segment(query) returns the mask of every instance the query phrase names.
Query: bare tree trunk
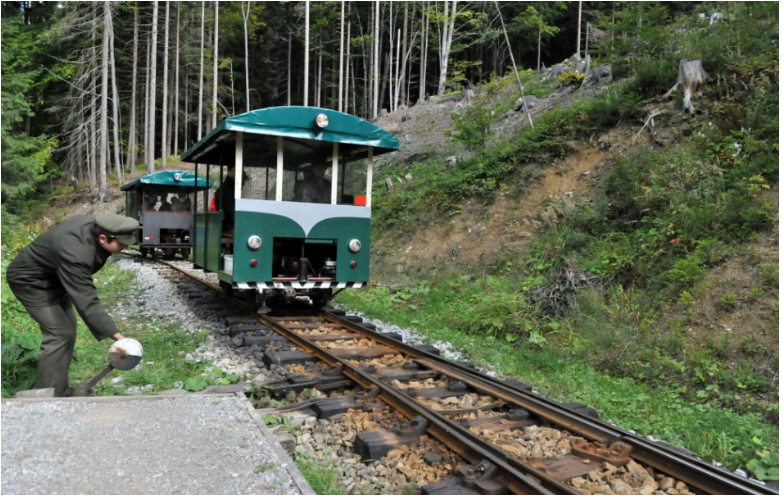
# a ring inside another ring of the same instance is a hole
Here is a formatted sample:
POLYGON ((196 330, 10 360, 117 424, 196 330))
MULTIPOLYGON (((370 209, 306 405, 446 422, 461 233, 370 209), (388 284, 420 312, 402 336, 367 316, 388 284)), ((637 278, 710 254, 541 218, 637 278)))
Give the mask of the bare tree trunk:
POLYGON ((339 63, 338 90, 338 111, 343 111, 343 87, 344 67, 345 41, 344 37, 345 7, 345 1, 341 2, 340 34, 339 63))
POLYGON ((508 37, 507 32, 501 11, 497 2, 495 2, 495 6, 496 6, 507 45, 515 74, 520 92, 524 109, 531 127, 534 127, 527 105, 524 93, 524 89, 516 66, 511 45, 508 37))
POLYGON ((169 29, 170 7, 170 2, 166 1, 165 17, 164 40, 163 80, 162 118, 161 141, 162 146, 161 153, 161 168, 165 169, 167 165, 167 160, 169 152, 168 145, 169 145, 167 132, 168 130, 168 90, 169 85, 168 76, 169 48, 169 29))
POLYGON ((136 149, 137 145, 136 126, 137 80, 138 58, 139 17, 138 13, 140 6, 134 1, 134 18, 133 41, 133 54, 132 73, 131 88, 132 86, 131 97, 130 121, 129 128, 127 164, 131 172, 135 169, 137 154, 136 149))
POLYGON ((578 10, 577 33, 577 42, 576 53, 581 59, 581 28, 582 6, 582 1, 580 0, 578 3, 578 10))
POLYGON ((147 170, 150 174, 155 171, 155 165, 154 161, 156 136, 156 99, 157 79, 156 75, 157 67, 157 52, 158 18, 158 0, 153 1, 152 35, 151 48, 151 59, 150 72, 151 76, 150 89, 150 108, 148 128, 149 128, 149 143, 147 163, 147 170))
POLYGON ((202 137, 203 109, 203 92, 204 70, 204 46, 205 24, 205 0, 202 0, 201 32, 201 46, 199 66, 200 67, 199 78, 197 85, 199 92, 198 117, 197 140, 200 141, 202 137))
POLYGON ((397 32, 397 45, 396 49, 395 72, 395 77, 394 75, 395 83, 393 89, 393 97, 390 103, 391 110, 396 111, 398 106, 400 94, 400 71, 401 73, 400 64, 400 54, 402 42, 401 37, 401 31, 398 27, 397 32))
MULTIPOLYGON (((589 57, 589 50, 590 28, 590 23, 586 21, 585 32, 585 51, 586 57, 589 57)), ((586 70, 586 74, 589 74, 589 65, 586 70)))
POLYGON ((145 106, 144 121, 144 149, 143 156, 145 165, 147 164, 148 158, 148 152, 150 144, 149 139, 150 101, 149 97, 150 93, 151 73, 150 69, 151 65, 152 50, 151 41, 152 35, 150 30, 147 35, 147 48, 146 75, 144 101, 145 106))
MULTIPOLYGON (((397 91, 394 107, 396 111, 401 101, 401 92, 405 91, 405 83, 407 75, 406 71, 407 69, 407 62, 409 58, 408 43, 408 2, 405 2, 402 38, 402 49, 403 58, 401 62, 401 68, 398 76, 397 91)), ((408 96, 406 91, 403 98, 407 103, 408 96)))
POLYGON ((172 129, 173 139, 173 154, 178 157, 179 153, 179 144, 178 140, 179 134, 179 121, 178 117, 179 111, 179 80, 180 32, 180 7, 178 4, 177 9, 176 32, 176 45, 175 68, 175 72, 174 83, 175 81, 174 95, 172 99, 174 104, 174 124, 172 129))
POLYGON ((373 90, 372 94, 373 98, 373 105, 372 118, 376 119, 378 116, 379 99, 380 65, 379 55, 380 43, 380 0, 376 0, 375 5, 376 4, 374 26, 374 47, 373 70, 373 90))
MULTIPOLYGON (((414 58, 412 55, 415 44, 415 40, 419 33, 418 31, 414 31, 411 24, 411 35, 408 46, 408 51, 406 77, 406 86, 405 93, 406 105, 409 105, 411 100, 411 90, 413 79, 413 66, 414 58)), ((416 14, 416 11, 415 3, 411 12, 411 22, 412 24, 416 14)))
POLYGON ((119 112, 119 100, 117 84, 116 67, 116 60, 114 46, 114 40, 113 23, 110 19, 109 26, 110 61, 111 67, 112 95, 113 142, 114 159, 117 178, 121 185, 124 183, 124 177, 122 165, 120 157, 119 132, 120 125, 119 112))
POLYGON ((91 166, 89 172, 89 181, 91 193, 97 188, 97 152, 99 148, 97 141, 97 135, 98 131, 96 122, 98 110, 96 107, 97 93, 97 86, 96 79, 92 73, 92 64, 97 63, 96 45, 98 16, 97 11, 97 1, 93 6, 92 10, 93 16, 91 27, 92 30, 91 35, 91 50, 92 56, 87 69, 91 83, 90 88, 90 116, 89 120, 90 136, 89 134, 90 145, 87 152, 90 156, 90 160, 91 166))
POLYGON ((249 60, 248 37, 248 21, 250 13, 250 8, 252 3, 248 0, 247 5, 247 9, 245 11, 244 2, 241 2, 242 15, 243 19, 244 37, 245 59, 245 78, 246 112, 250 112, 250 95, 249 72, 249 60))
POLYGON ((305 1, 305 18, 304 63, 304 88, 303 105, 308 107, 309 87, 309 53, 310 49, 309 44, 310 20, 309 1, 305 1))
POLYGON ((101 94, 100 117, 100 153, 99 157, 100 179, 99 199, 102 203, 106 196, 108 187, 107 182, 108 128, 108 107, 109 63, 109 34, 111 27, 111 9, 109 1, 105 0, 103 3, 103 37, 101 63, 101 94))
POLYGON ((316 96, 317 99, 316 104, 317 107, 321 107, 322 89, 322 84, 323 72, 322 67, 323 53, 321 50, 318 55, 317 82, 316 80, 317 85, 316 96))
MULTIPOLYGON (((372 74, 374 74, 373 61, 374 63, 373 52, 373 44, 372 35, 368 38, 364 36, 363 26, 360 21, 358 25, 360 36, 363 41, 362 46, 362 66, 364 85, 364 90, 361 95, 362 108, 364 113, 364 118, 371 118, 372 96, 372 74)), ((374 26, 374 7, 371 10, 371 18, 368 27, 374 26)), ((355 90, 355 78, 352 82, 355 90)), ((356 99, 356 94, 354 91, 353 98, 356 99)))
POLYGON ((541 70, 541 27, 539 23, 538 29, 538 33, 537 54, 537 63, 536 70, 541 70))
POLYGON ((191 143, 190 142, 190 104, 189 100, 190 88, 190 83, 187 72, 185 75, 184 88, 184 119, 183 134, 184 144, 183 148, 187 149, 191 143))
MULTIPOLYGON (((387 57, 388 65, 387 63, 388 76, 384 76, 384 90, 382 94, 385 92, 385 87, 387 80, 389 84, 389 92, 388 96, 389 106, 389 111, 393 111, 394 103, 394 86, 393 81, 395 77, 394 66, 395 59, 394 50, 394 39, 393 16, 393 1, 389 1, 389 48, 387 57)), ((382 103, 380 108, 383 108, 382 103)))
POLYGON ((427 12, 429 2, 426 2, 422 10, 422 31, 421 54, 420 79, 419 86, 419 101, 423 102, 426 96, 426 73, 429 29, 429 20, 427 12))
POLYGON ((288 53, 287 74, 287 105, 290 106, 291 104, 291 92, 292 88, 291 79, 292 50, 292 35, 293 34, 289 33, 288 53))
POLYGON ((218 51, 219 29, 219 15, 218 8, 219 2, 215 0, 215 14, 214 49, 213 76, 213 94, 212 117, 212 128, 217 127, 218 109, 218 51))
POLYGON ((445 91, 445 84, 447 75, 449 55, 453 38, 453 34, 456 17, 456 8, 457 0, 444 0, 444 16, 443 29, 441 35, 440 66, 440 71, 438 87, 438 95, 442 95, 445 91), (452 1, 451 14, 449 16, 449 1, 452 1))
POLYGON ((345 64, 345 81, 344 92, 345 90, 344 99, 345 105, 343 110, 347 113, 349 113, 349 91, 351 71, 351 48, 350 44, 351 34, 351 24, 349 21, 347 29, 347 36, 348 44, 347 42, 345 57, 346 57, 345 64))

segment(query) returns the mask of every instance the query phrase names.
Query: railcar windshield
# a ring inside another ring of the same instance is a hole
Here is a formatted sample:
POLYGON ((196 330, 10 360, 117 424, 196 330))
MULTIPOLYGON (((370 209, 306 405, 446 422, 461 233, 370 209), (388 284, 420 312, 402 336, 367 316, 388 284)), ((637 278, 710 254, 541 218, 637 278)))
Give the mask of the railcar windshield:
POLYGON ((193 212, 194 196, 193 191, 188 191, 183 188, 178 188, 174 189, 165 187, 147 186, 144 190, 142 206, 144 212, 158 211, 156 212, 193 212))

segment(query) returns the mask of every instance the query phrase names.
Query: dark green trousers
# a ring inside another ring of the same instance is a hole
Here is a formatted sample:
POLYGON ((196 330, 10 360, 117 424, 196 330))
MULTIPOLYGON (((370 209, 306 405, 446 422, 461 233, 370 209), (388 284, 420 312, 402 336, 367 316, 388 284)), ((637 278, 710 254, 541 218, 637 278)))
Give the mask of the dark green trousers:
POLYGON ((39 355, 35 388, 45 388, 54 387, 56 396, 64 396, 69 383, 68 378, 68 371, 73 355, 77 331, 77 324, 75 312, 70 301, 64 301, 61 305, 39 308, 26 308, 31 317, 40 325, 42 336, 42 342, 39 355))

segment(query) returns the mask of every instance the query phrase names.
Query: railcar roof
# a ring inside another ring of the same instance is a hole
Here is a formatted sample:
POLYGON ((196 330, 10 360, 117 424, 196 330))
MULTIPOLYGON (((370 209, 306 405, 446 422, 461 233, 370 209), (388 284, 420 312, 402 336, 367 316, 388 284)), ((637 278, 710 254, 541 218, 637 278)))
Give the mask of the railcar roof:
POLYGON ((287 168, 294 167, 300 162, 310 160, 317 156, 324 157, 331 154, 332 143, 340 143, 342 155, 348 159, 364 155, 368 147, 372 147, 374 155, 397 151, 400 142, 392 134, 361 118, 333 110, 315 107, 288 106, 259 109, 228 118, 183 154, 182 161, 216 165, 233 165, 235 156, 236 132, 243 132, 243 162, 245 166, 274 166, 276 161, 277 137, 284 137, 284 154, 287 168), (322 113, 329 117, 329 124, 324 130, 315 125, 316 116, 322 113))
MULTIPOLYGON (((179 170, 165 170, 146 175, 136 179, 120 187, 122 191, 133 189, 143 184, 148 185, 168 186, 188 188, 193 188, 194 185, 195 173, 179 170)), ((198 181, 198 189, 212 188, 212 182, 207 182, 205 178, 199 176, 198 181)))

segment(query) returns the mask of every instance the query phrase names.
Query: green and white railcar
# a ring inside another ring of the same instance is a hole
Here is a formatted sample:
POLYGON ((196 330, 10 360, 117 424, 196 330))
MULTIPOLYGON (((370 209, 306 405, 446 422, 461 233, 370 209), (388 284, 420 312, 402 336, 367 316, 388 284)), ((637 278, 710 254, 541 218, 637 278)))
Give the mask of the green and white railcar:
POLYGON ((129 182, 121 187, 125 195, 125 215, 139 220, 138 248, 143 256, 150 254, 154 257, 159 251, 165 259, 173 259, 178 252, 185 260, 189 257, 191 244, 190 235, 192 231, 194 204, 198 191, 204 191, 212 187, 211 183, 202 178, 197 181, 194 173, 180 170, 165 170, 146 175, 129 182))
POLYGON ((261 109, 228 118, 182 155, 184 161, 195 163, 195 174, 219 179, 220 189, 210 202, 206 197, 199 203, 216 205, 213 212, 205 206, 194 214, 193 259, 195 266, 216 273, 226 290, 252 290, 264 297, 279 294, 307 294, 316 305, 324 305, 337 289, 366 287, 370 274, 370 243, 373 161, 374 156, 398 150, 399 142, 393 135, 363 119, 330 109, 291 106, 261 109), (324 203, 307 202, 298 195, 306 185, 305 172, 308 167, 324 162, 327 166, 324 203), (223 190, 233 191, 234 204, 233 215, 223 190), (230 170, 234 178, 227 180, 230 170))

